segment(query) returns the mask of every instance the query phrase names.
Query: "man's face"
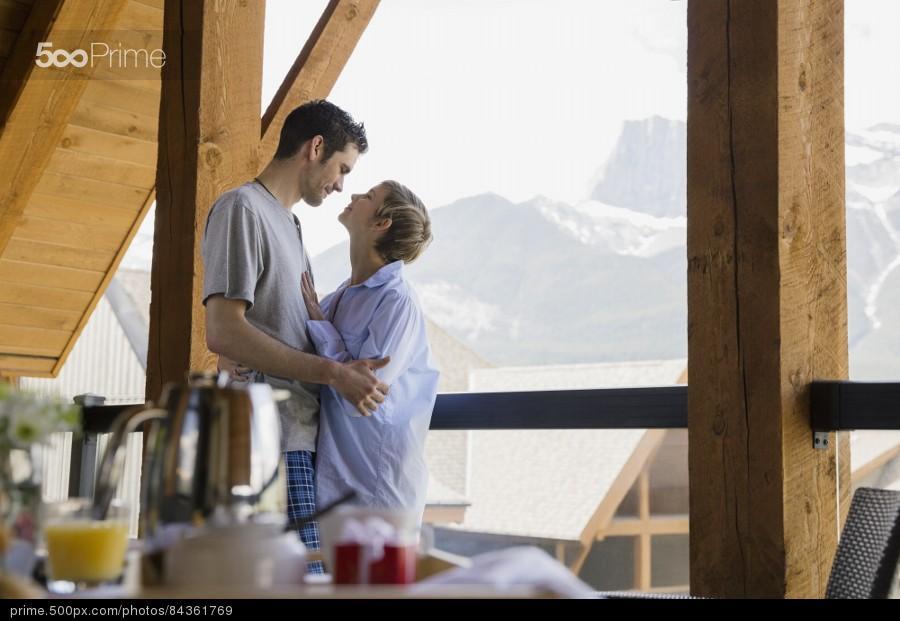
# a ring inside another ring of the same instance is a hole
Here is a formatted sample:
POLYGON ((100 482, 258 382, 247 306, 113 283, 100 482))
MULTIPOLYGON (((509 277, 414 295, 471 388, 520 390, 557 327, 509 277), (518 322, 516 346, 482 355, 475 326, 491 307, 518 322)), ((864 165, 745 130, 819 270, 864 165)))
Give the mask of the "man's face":
POLYGON ((334 152, 326 161, 322 161, 321 156, 311 161, 308 170, 310 174, 304 174, 301 178, 301 198, 308 204, 312 206, 319 206, 330 193, 335 191, 340 192, 343 188, 344 177, 351 172, 359 156, 358 146, 349 142, 343 150, 334 152))

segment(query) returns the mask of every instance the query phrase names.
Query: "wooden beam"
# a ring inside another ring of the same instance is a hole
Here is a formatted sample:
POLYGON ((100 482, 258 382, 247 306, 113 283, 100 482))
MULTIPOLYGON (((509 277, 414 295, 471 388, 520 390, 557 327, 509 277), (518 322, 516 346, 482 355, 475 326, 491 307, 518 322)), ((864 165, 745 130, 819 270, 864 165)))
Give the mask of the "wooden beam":
POLYGON ((847 433, 825 450, 813 450, 809 414, 809 384, 814 379, 844 379, 848 373, 843 100, 843 0, 736 0, 709 2, 691 1, 688 8, 688 235, 690 507, 691 590, 696 595, 727 597, 822 597, 839 535, 839 506, 849 489, 847 433))
POLYGON ((0 367, 7 376, 51 377, 51 372, 56 361, 56 357, 28 356, 11 354, 0 352, 0 367))
POLYGON ((166 0, 164 14, 164 48, 167 60, 162 70, 156 217, 151 285, 152 291, 147 376, 147 399, 158 399, 164 382, 182 381, 188 371, 214 368, 215 360, 206 348, 202 293, 203 268, 200 247, 208 210, 219 194, 252 178, 259 171, 258 148, 261 133, 259 112, 263 53, 264 3, 239 0, 166 0))
POLYGON ((265 166, 275 153, 281 129, 286 116, 296 107, 308 101, 327 97, 366 28, 379 4, 379 0, 331 0, 284 80, 262 118, 262 141, 259 154, 261 166, 265 166))
POLYGON ((632 518, 614 518, 608 526, 597 534, 597 541, 613 536, 637 536, 645 533, 649 535, 676 535, 689 533, 689 516, 653 516, 648 521, 632 518))
POLYGON ((0 78, 0 161, 3 165, 0 169, 0 255, 2 255, 18 223, 27 203, 60 139, 93 71, 92 62, 81 68, 72 66, 61 68, 35 66, 38 42, 54 42, 53 51, 88 49, 99 31, 111 30, 126 0, 49 0, 35 3, 0 78))

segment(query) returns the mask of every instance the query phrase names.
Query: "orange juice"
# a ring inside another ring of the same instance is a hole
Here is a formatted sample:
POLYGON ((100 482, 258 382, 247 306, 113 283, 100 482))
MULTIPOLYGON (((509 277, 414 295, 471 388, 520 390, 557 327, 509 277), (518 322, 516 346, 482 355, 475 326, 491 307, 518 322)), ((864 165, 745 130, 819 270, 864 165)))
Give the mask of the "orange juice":
POLYGON ((121 520, 94 521, 85 519, 46 525, 44 529, 47 547, 50 575, 53 580, 66 580, 76 582, 98 582, 115 579, 121 575, 128 542, 128 522, 121 520))

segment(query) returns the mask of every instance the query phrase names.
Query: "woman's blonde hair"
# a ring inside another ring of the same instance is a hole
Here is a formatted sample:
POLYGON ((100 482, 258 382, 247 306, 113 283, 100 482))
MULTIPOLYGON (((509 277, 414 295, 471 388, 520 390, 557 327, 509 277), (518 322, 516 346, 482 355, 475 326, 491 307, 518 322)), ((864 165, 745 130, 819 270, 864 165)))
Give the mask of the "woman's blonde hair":
POLYGON ((391 226, 376 240, 375 249, 387 262, 399 260, 409 264, 419 257, 432 240, 430 217, 424 203, 409 188, 395 181, 388 180, 380 184, 387 187, 388 191, 383 203, 374 213, 376 219, 387 218, 391 220, 391 226))

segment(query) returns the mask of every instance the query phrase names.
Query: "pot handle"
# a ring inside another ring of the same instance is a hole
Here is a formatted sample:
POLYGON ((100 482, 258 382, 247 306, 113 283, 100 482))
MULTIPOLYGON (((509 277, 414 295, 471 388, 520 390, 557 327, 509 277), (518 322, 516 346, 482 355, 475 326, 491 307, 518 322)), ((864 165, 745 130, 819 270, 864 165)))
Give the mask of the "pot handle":
POLYGON ((111 435, 99 467, 97 482, 91 513, 93 519, 102 520, 106 518, 114 495, 122 476, 125 456, 124 450, 128 434, 147 421, 161 419, 167 417, 167 411, 153 406, 150 402, 129 409, 120 414, 113 423, 110 431, 111 435))

